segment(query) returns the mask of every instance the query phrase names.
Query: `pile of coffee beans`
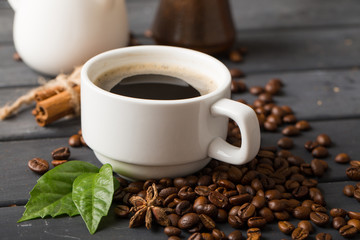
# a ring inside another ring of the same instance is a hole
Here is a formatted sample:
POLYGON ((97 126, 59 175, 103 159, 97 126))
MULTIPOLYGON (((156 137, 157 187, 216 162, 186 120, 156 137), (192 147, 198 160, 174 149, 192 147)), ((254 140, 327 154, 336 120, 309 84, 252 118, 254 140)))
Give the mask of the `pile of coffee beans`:
MULTIPOLYGON (((328 156, 328 149, 333 143, 327 134, 319 134, 315 140, 307 141, 304 146, 314 158, 309 164, 302 158, 291 153, 294 143, 291 137, 296 136, 311 129, 309 122, 302 120, 298 121, 292 110, 289 106, 277 106, 272 98, 281 92, 284 83, 279 79, 272 79, 263 87, 258 86, 249 88, 249 92, 259 97, 250 105, 257 114, 260 126, 265 131, 275 132, 284 125, 281 133, 285 136, 277 141, 277 146, 267 147, 261 147, 255 159, 245 165, 237 166, 213 160, 203 169, 194 175, 172 179, 168 178, 135 182, 129 183, 120 177, 121 188, 114 194, 114 200, 119 204, 114 212, 120 217, 129 217, 133 215, 129 201, 130 197, 134 195, 145 197, 146 189, 154 182, 159 192, 159 201, 169 213, 170 225, 164 228, 164 233, 171 239, 181 239, 181 235, 190 235, 189 239, 261 239, 261 230, 268 224, 278 220, 279 230, 293 239, 306 239, 314 233, 314 225, 324 227, 331 225, 338 230, 341 236, 348 238, 355 236, 360 230, 359 226, 360 220, 358 212, 348 212, 342 209, 327 209, 325 200, 321 191, 317 186, 317 177, 321 177, 329 169, 326 161, 322 159, 328 156), (236 230, 227 235, 220 229, 219 225, 226 223, 236 230), (296 218, 301 221, 295 226, 289 221, 296 218)), ((360 166, 359 161, 352 161, 345 153, 336 156, 335 161, 341 163, 350 162, 351 166, 346 172, 347 176, 353 180, 360 178, 360 166)), ((235 122, 230 120, 229 124, 227 141, 236 146, 241 146, 241 133, 235 122)), ((233 80, 232 85, 232 92, 243 92, 248 89, 243 81, 233 80)), ((322 232, 315 235, 316 240, 333 239, 329 233, 322 232)), ((232 77, 243 74, 232 69, 232 77)), ((352 186, 351 196, 355 195, 356 186, 352 186)), ((239 99, 238 101, 247 104, 245 100, 239 99)))

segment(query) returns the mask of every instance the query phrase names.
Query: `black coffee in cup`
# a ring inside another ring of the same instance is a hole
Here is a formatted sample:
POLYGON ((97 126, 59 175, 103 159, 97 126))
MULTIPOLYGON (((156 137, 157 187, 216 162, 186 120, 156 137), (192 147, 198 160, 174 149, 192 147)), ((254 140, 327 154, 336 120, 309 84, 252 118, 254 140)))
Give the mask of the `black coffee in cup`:
POLYGON ((157 100, 175 100, 191 98, 201 96, 198 90, 193 87, 182 79, 167 75, 155 74, 140 74, 125 78, 110 89, 110 92, 124 96, 137 98, 157 100))
POLYGON ((148 65, 137 64, 139 65, 130 65, 108 71, 99 76, 94 82, 99 87, 112 93, 124 96, 143 99, 160 100, 176 100, 192 98, 207 94, 215 90, 217 87, 212 78, 199 74, 194 71, 190 71, 170 66, 146 64, 148 65))

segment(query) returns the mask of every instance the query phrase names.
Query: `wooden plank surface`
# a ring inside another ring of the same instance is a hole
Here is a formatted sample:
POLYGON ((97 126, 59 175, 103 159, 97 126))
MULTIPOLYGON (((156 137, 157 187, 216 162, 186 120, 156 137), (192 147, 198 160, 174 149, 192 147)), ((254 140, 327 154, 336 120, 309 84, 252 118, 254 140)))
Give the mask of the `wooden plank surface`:
MULTIPOLYGON (((3 169, 2 177, 3 181, 0 181, 0 208, 12 204, 23 204, 29 196, 28 194, 36 182, 39 176, 30 171, 27 166, 27 161, 35 157, 39 157, 51 161, 51 151, 59 147, 67 146, 68 138, 58 138, 54 139, 41 139, 21 141, 0 142, 0 169, 3 169), (14 191, 15 187, 18 190, 14 191)), ((345 181, 349 179, 345 176, 345 171, 349 164, 339 164, 334 162, 334 158, 338 153, 345 152, 355 160, 360 160, 360 152, 357 151, 360 141, 360 136, 358 128, 360 123, 360 119, 327 121, 316 121, 311 123, 313 130, 304 132, 298 137, 293 137, 295 148, 291 150, 294 155, 302 157, 308 164, 313 158, 310 153, 305 150, 303 146, 306 141, 311 140, 315 140, 316 136, 322 133, 328 134, 333 140, 334 144, 329 149, 330 156, 324 159, 328 162, 329 169, 319 181, 325 182, 345 181)), ((71 159, 85 161, 101 166, 89 148, 71 148, 72 155, 71 159)), ((280 132, 276 133, 262 132, 262 146, 276 146, 277 140, 283 137, 280 132)))

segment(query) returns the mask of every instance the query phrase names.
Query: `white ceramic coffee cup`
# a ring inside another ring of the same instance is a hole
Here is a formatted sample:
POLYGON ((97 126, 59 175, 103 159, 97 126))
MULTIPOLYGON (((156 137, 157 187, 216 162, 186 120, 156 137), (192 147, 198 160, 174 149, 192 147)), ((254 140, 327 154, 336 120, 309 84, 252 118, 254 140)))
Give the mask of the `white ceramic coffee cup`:
POLYGON ((260 133, 258 120, 253 110, 248 106, 230 99, 230 90, 231 76, 226 66, 216 59, 208 55, 192 50, 177 47, 159 46, 138 46, 112 50, 98 55, 89 60, 83 67, 81 75, 81 101, 82 133, 85 141, 102 163, 110 163, 118 174, 131 179, 147 179, 183 176, 200 170, 213 158, 232 164, 243 164, 253 159, 257 154, 260 144, 260 133), (132 74, 144 74, 155 73, 175 76, 187 74, 205 79, 215 86, 212 91, 199 97, 177 100, 153 100, 127 97, 111 93, 94 84, 95 80, 104 73, 117 68, 123 68, 126 76, 126 69, 133 68, 132 74), (233 119, 240 128, 242 139, 242 144, 240 148, 231 145, 224 141, 227 134, 228 118, 233 119))

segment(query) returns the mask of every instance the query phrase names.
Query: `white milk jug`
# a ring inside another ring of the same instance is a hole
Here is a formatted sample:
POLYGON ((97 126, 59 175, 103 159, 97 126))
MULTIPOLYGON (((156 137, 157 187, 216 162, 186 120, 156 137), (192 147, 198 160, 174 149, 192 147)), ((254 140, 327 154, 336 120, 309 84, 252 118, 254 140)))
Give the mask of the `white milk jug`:
POLYGON ((95 55, 102 52, 112 49, 126 46, 128 44, 129 34, 125 1, 123 0, 8 0, 15 12, 13 33, 15 48, 25 63, 35 70, 45 74, 54 75, 71 71, 74 67, 82 64, 95 55))

